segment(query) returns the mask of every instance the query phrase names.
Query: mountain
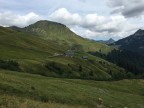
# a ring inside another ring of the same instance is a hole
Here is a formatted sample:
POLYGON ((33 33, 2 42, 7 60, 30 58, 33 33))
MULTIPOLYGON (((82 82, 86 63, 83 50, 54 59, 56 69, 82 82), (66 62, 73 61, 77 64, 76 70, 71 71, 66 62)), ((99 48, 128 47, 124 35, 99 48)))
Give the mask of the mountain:
POLYGON ((30 34, 33 34, 45 40, 51 40, 56 42, 60 42, 58 43, 61 44, 67 45, 73 49, 80 49, 88 52, 89 51, 97 50, 97 51, 101 49, 105 53, 111 50, 111 47, 108 46, 100 43, 90 41, 87 39, 83 38, 72 32, 69 28, 62 24, 55 22, 48 21, 44 20, 40 21, 39 21, 22 29, 22 31, 30 34))
POLYGON ((129 50, 133 52, 136 52, 144 56, 144 30, 139 29, 139 30, 134 33, 134 34, 127 37, 116 42, 114 43, 117 45, 121 48, 124 49, 129 50))
POLYGON ((106 44, 110 45, 108 44, 112 44, 116 41, 115 40, 111 38, 108 40, 102 40, 96 41, 102 43, 106 44))
POLYGON ((23 33, 24 33, 35 36, 36 37, 40 38, 44 40, 47 40, 52 41, 60 45, 64 45, 68 47, 70 48, 68 49, 77 49, 82 50, 87 52, 92 51, 97 51, 101 50, 104 53, 106 53, 112 50, 113 48, 107 45, 96 42, 91 41, 88 39, 83 38, 72 32, 69 28, 62 24, 61 23, 53 22, 45 20, 42 20, 35 23, 23 28, 19 28, 15 26, 10 27, 7 29, 11 29, 14 30, 18 32, 21 31, 23 33))
POLYGON ((111 45, 117 46, 119 47, 113 50, 107 54, 102 54, 99 52, 92 52, 93 55, 101 57, 117 65, 118 66, 122 67, 131 72, 135 75, 142 78, 144 77, 144 30, 139 29, 141 30, 139 30, 132 35, 129 35, 131 36, 125 38, 118 41, 111 45))
POLYGON ((93 56, 86 52, 91 51, 101 51, 101 53, 106 53, 112 50, 113 48, 101 43, 93 42, 91 40, 85 39, 77 35, 68 29, 65 25, 53 22, 47 21, 39 21, 35 23, 24 28, 12 27, 7 28, 3 27, 0 28, 0 64, 0 68, 5 69, 12 70, 16 70, 21 72, 25 72, 35 74, 39 74, 45 76, 59 77, 74 78, 88 79, 103 80, 117 79, 126 77, 126 70, 120 67, 116 66, 116 65, 98 57, 93 56), (68 50, 72 51, 73 54, 74 52, 74 57, 63 55, 68 52, 68 50), (87 56, 87 60, 86 60, 82 58, 83 56, 87 56))
POLYGON ((115 40, 111 38, 105 42, 108 44, 111 44, 115 42, 115 40))

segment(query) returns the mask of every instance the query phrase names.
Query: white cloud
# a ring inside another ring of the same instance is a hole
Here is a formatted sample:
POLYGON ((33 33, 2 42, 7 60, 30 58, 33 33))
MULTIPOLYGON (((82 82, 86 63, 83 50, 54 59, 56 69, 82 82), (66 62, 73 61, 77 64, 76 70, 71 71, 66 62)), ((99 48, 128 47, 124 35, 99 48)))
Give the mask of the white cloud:
POLYGON ((111 16, 109 17, 103 17, 103 19, 99 20, 95 20, 99 23, 94 23, 95 25, 91 28, 90 29, 90 30, 100 32, 106 32, 110 33, 114 32, 115 33, 116 32, 124 30, 123 29, 123 25, 126 21, 126 19, 122 16, 111 16))
POLYGON ((83 21, 81 22, 81 26, 85 27, 86 28, 95 27, 93 26, 100 25, 107 22, 107 20, 104 16, 100 16, 96 14, 87 14, 87 15, 83 17, 83 21))
POLYGON ((21 15, 10 12, 2 12, 4 13, 0 13, 0 25, 7 26, 11 26, 15 25, 16 26, 23 27, 33 23, 41 19, 42 18, 38 15, 32 12, 29 13, 24 15, 21 15))
POLYGON ((55 21, 63 23, 67 25, 76 25, 81 22, 82 19, 80 15, 76 13, 72 14, 69 12, 68 11, 68 10, 64 8, 61 8, 57 10, 50 15, 49 18, 55 21))

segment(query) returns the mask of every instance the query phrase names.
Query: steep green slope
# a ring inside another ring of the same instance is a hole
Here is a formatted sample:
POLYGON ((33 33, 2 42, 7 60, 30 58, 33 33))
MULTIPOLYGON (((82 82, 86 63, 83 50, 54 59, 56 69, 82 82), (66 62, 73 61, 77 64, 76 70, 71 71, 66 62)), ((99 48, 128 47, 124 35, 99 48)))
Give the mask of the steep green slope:
POLYGON ((1 34, 14 33, 18 32, 14 30, 9 28, 5 28, 1 26, 0 27, 0 34, 1 34))
POLYGON ((72 106, 75 108, 95 108, 98 103, 98 98, 102 98, 105 108, 110 108, 110 105, 114 107, 115 108, 122 108, 126 107, 131 108, 142 108, 144 105, 143 101, 144 99, 144 95, 143 91, 144 89, 144 85, 143 80, 125 80, 109 82, 103 81, 95 81, 79 80, 52 78, 39 76, 9 71, 0 70, 0 107, 9 108, 8 106, 15 108, 47 108, 45 107, 52 108, 68 108, 72 106))
POLYGON ((61 45, 61 46, 55 42, 53 41, 48 40, 46 41, 38 37, 37 38, 33 35, 30 35, 25 33, 14 31, 10 29, 6 28, 2 28, 1 30, 0 28, 0 50, 1 58, 27 58, 31 59, 38 58, 44 58, 48 56, 52 55, 56 52, 61 53, 59 52, 64 52, 67 48, 68 50, 67 46, 61 45))
POLYGON ((49 39, 60 43, 61 44, 65 44, 71 46, 73 49, 76 46, 78 46, 85 51, 99 51, 100 49, 105 53, 111 50, 112 48, 104 44, 99 43, 90 41, 91 40, 85 39, 77 35, 71 31, 70 32, 69 28, 62 24, 54 22, 46 21, 39 21, 34 24, 30 25, 29 26, 22 29, 22 31, 30 33, 37 35, 42 38, 46 40, 49 39))

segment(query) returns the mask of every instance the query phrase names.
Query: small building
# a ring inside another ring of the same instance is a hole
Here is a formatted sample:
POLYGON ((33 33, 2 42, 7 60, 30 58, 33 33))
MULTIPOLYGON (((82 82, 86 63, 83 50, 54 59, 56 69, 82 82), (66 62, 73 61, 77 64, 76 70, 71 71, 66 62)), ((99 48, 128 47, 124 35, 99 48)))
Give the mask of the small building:
POLYGON ((75 53, 73 52, 75 51, 69 50, 63 54, 68 57, 73 57, 75 53))
POLYGON ((54 56, 62 56, 64 54, 54 53, 53 57, 54 56))
POLYGON ((54 56, 59 56, 59 54, 58 53, 54 53, 53 57, 54 56))
POLYGON ((88 56, 82 56, 83 59, 87 60, 88 58, 88 56))

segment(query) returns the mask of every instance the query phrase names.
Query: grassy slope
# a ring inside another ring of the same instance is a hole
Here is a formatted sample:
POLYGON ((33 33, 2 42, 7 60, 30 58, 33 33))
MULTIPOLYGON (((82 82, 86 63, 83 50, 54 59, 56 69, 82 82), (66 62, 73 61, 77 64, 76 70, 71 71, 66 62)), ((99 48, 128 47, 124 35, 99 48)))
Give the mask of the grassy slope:
MULTIPOLYGON (((63 54, 68 48, 69 50, 69 46, 67 45, 60 44, 52 40, 45 40, 37 36, 37 37, 33 34, 29 34, 15 31, 8 28, 2 28, 1 26, 0 33, 0 59, 12 59, 18 61, 23 72, 38 74, 49 76, 54 76, 59 77, 59 75, 57 75, 49 70, 45 68, 45 63, 53 61, 64 65, 64 67, 68 67, 68 64, 73 65, 76 71, 70 76, 74 76, 74 78, 80 78, 80 76, 88 76, 91 70, 94 74, 92 78, 91 76, 91 79, 96 79, 100 80, 105 79, 110 79, 111 77, 108 73, 109 70, 112 70, 114 74, 115 73, 122 73, 125 71, 124 70, 112 64, 97 57, 91 56, 84 52, 77 52, 76 56, 75 58, 59 57, 51 57, 54 53, 58 53, 63 54), (80 65, 84 66, 83 67, 83 75, 80 75, 80 73, 77 73, 78 67, 80 65), (86 61, 81 58, 84 55, 88 55, 91 62, 90 61, 86 61), (104 61, 105 63, 106 64, 101 64, 100 61, 104 61)), ((85 39, 75 36, 74 35, 75 39, 77 37, 78 39, 85 40, 85 39)), ((62 77, 68 77, 63 75, 62 75, 62 77)), ((65 73, 63 74, 67 74, 69 73, 65 73)), ((97 48, 97 46, 94 47, 97 48)))
POLYGON ((82 108, 87 107, 94 108, 98 102, 98 98, 102 98, 106 107, 110 105, 114 106, 114 108, 124 108, 122 107, 126 106, 129 108, 141 108, 144 106, 143 102, 144 98, 144 92, 143 94, 144 86, 144 81, 142 80, 126 80, 109 82, 101 81, 94 81, 65 79, 53 78, 45 77, 34 75, 15 72, 9 71, 0 70, 0 107, 5 106, 2 108, 7 108, 9 107, 5 107, 9 105, 14 108, 34 108, 37 106, 36 105, 42 108, 48 107, 53 108, 61 108, 72 107, 72 106, 76 108, 80 107, 82 108))
POLYGON ((23 31, 30 33, 39 35, 40 37, 44 39, 48 39, 56 41, 62 43, 60 44, 64 44, 66 43, 71 46, 76 45, 74 44, 80 45, 82 46, 84 51, 99 51, 100 49, 105 53, 111 50, 112 48, 104 44, 99 43, 90 41, 91 40, 85 39, 77 35, 71 31, 64 25, 58 23, 47 21, 39 21, 37 22, 36 23, 24 28, 23 31))
POLYGON ((73 58, 65 57, 52 57, 44 58, 26 59, 22 59, 17 58, 13 60, 19 61, 18 62, 23 72, 26 72, 34 74, 39 74, 47 76, 61 77, 78 78, 94 79, 97 80, 106 80, 111 79, 111 75, 110 75, 107 73, 111 70, 112 71, 114 75, 118 76, 120 72, 121 74, 125 73, 125 70, 113 64, 99 58, 89 55, 89 60, 84 60, 80 57, 82 56, 77 55, 77 56, 73 58), (63 70, 63 75, 58 75, 60 74, 54 75, 56 74, 52 71, 47 69, 45 66, 46 63, 52 63, 50 62, 54 62, 58 64, 60 68, 61 66, 63 70), (67 65, 71 65, 75 71, 75 73, 73 70, 73 73, 69 73, 68 74, 69 70, 65 70, 70 67, 67 65), (80 64, 83 68, 82 72, 78 72, 80 64), (93 76, 89 76, 89 74, 92 70, 93 73, 93 76), (104 64, 99 62, 104 62, 104 64), (83 75, 86 77, 81 77, 83 75))
POLYGON ((5 28, 5 30, 0 30, 0 42, 1 58, 8 58, 30 58, 40 58, 45 57, 51 55, 53 55, 54 52, 64 52, 67 48, 67 46, 60 46, 56 43, 52 41, 46 40, 48 41, 46 41, 42 39, 37 37, 37 39, 35 36, 24 33, 14 31, 12 32, 10 31, 9 33, 8 29, 5 28))

